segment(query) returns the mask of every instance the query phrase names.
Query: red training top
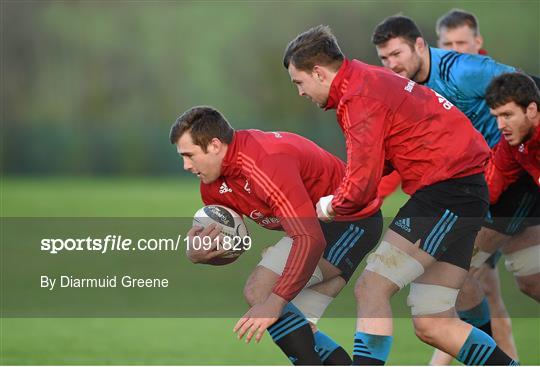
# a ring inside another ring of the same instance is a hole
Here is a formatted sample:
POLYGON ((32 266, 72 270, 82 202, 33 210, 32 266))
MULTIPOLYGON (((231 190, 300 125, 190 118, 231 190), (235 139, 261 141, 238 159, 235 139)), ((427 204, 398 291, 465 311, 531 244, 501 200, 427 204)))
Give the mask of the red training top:
POLYGON ((293 240, 293 245, 283 273, 272 291, 287 300, 293 299, 305 285, 314 271, 323 253, 326 243, 315 210, 315 205, 321 197, 329 195, 338 187, 345 173, 345 165, 343 161, 324 150, 309 140, 295 134, 283 132, 264 132, 257 130, 236 131, 223 161, 221 176, 211 184, 201 184, 200 188, 203 201, 206 205, 217 204, 229 207, 241 214, 248 216, 258 224, 268 229, 285 231, 293 240))
POLYGON ((394 169, 401 175, 403 191, 409 195, 426 186, 449 179, 463 177, 483 172, 489 156, 489 148, 480 133, 476 131, 467 117, 443 97, 432 90, 381 67, 369 65, 356 60, 345 60, 332 83, 326 109, 337 109, 337 120, 344 133, 347 147, 347 165, 345 178, 334 194, 332 205, 337 215, 349 215, 362 209, 361 216, 370 215, 380 207, 381 198, 377 197, 377 188, 383 175, 394 169))
POLYGON ((522 172, 525 171, 533 178, 536 184, 540 186, 540 127, 536 127, 532 137, 528 141, 517 146, 510 146, 503 137, 500 141, 494 148, 490 161, 486 170, 486 178, 488 183, 490 198, 490 203, 496 203, 503 192, 507 189, 509 185, 517 180, 522 172))

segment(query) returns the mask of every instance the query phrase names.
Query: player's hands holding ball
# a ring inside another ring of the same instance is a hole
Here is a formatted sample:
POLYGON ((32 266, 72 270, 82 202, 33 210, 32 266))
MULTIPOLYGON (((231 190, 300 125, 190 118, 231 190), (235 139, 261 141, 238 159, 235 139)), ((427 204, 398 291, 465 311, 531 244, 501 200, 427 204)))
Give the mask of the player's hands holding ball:
POLYGON ((214 260, 224 254, 228 250, 220 246, 222 226, 212 223, 204 228, 200 226, 194 226, 188 231, 186 235, 188 239, 187 243, 186 254, 189 260, 193 263, 213 264, 214 260), (204 242, 205 246, 200 245, 204 242))

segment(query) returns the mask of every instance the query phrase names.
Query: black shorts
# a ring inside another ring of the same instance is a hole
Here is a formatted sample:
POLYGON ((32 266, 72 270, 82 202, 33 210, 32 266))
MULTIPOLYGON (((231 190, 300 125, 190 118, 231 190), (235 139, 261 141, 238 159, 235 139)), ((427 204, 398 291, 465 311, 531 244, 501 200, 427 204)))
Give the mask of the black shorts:
POLYGON ((500 233, 512 236, 522 231, 527 227, 540 224, 540 190, 531 176, 525 173, 515 182, 508 187, 501 195, 498 202, 490 206, 489 213, 483 226, 492 229, 500 233))
POLYGON ((483 174, 479 174, 461 178, 444 181, 423 188, 414 193, 404 206, 400 209, 389 228, 396 232, 414 244, 420 239, 420 248, 439 261, 447 262, 468 270, 470 265, 475 238, 482 225, 488 210, 488 189, 483 174))
POLYGON ((327 243, 323 258, 342 271, 341 277, 347 281, 350 279, 359 264, 366 255, 375 248, 382 234, 383 221, 380 209, 378 212, 370 217, 354 221, 336 221, 328 223, 321 222, 321 226, 327 243))

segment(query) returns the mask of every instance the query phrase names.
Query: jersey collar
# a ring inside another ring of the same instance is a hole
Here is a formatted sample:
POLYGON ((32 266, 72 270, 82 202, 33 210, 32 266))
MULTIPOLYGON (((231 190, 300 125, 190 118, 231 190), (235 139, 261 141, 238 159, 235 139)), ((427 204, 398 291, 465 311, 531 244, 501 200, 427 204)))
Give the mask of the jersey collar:
POLYGON ((518 145, 518 152, 527 154, 529 150, 536 146, 540 145, 540 127, 538 126, 537 126, 530 139, 527 141, 518 145))
POLYGON ((241 167, 237 163, 238 152, 240 143, 239 140, 239 131, 234 131, 233 138, 230 144, 228 145, 227 152, 223 160, 221 168, 221 176, 235 176, 239 175, 241 171, 241 167))
POLYGON ((341 66, 333 80, 330 88, 328 100, 326 106, 323 108, 326 110, 332 109, 336 109, 342 97, 346 91, 346 87, 348 83, 344 83, 348 78, 351 72, 350 67, 351 61, 345 58, 341 66))

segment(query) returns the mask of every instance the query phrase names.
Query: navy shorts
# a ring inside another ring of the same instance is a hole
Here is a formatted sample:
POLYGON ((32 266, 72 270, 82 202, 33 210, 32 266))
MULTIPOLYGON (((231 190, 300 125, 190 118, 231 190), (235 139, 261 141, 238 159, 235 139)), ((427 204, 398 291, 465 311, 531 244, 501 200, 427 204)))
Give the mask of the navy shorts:
POLYGON ((378 212, 370 217, 354 221, 336 221, 328 223, 320 222, 327 244, 323 258, 342 271, 341 277, 347 281, 350 279, 359 264, 366 255, 375 248, 382 234, 383 221, 380 209, 378 212))
POLYGON ((500 233, 512 236, 523 231, 526 227, 540 224, 540 189, 529 174, 524 173, 519 179, 508 187, 501 195, 498 202, 490 206, 489 213, 483 226, 492 229, 500 233))
POLYGON ((420 240, 420 248, 439 261, 447 262, 468 270, 477 234, 483 224, 489 205, 487 185, 483 174, 479 174, 461 178, 444 181, 423 188, 416 191, 398 213, 392 222, 389 228, 396 232, 414 244, 420 240))

